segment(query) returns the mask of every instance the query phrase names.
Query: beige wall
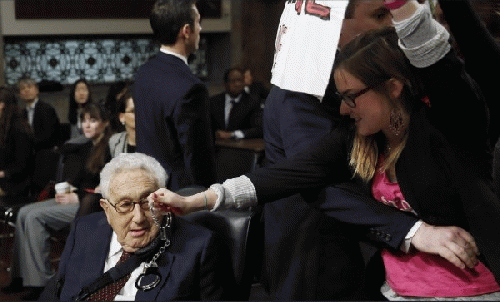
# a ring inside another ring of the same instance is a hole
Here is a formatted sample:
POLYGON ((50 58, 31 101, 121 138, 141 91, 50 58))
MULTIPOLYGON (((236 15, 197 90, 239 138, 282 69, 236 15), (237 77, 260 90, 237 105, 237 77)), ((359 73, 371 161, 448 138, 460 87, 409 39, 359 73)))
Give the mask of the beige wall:
MULTIPOLYGON (((67 20, 16 20, 14 0, 0 0, 0 20, 1 34, 5 36, 48 35, 63 35, 86 34, 147 34, 151 32, 148 19, 123 19, 67 20)), ((204 19, 202 23, 203 28, 203 32, 227 32, 231 30, 231 0, 223 0, 222 5, 222 19, 204 19)), ((102 0, 106 2, 111 0, 102 0)))

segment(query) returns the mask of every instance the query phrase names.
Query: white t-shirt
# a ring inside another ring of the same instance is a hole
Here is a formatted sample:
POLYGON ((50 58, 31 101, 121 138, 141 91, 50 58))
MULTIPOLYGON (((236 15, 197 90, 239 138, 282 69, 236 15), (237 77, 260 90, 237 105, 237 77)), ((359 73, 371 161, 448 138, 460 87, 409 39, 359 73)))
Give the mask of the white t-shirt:
POLYGON ((334 1, 298 1, 294 3, 287 3, 281 17, 275 44, 275 53, 271 83, 283 89, 310 94, 322 98, 328 85, 335 57, 341 29, 348 0, 336 0, 334 1))

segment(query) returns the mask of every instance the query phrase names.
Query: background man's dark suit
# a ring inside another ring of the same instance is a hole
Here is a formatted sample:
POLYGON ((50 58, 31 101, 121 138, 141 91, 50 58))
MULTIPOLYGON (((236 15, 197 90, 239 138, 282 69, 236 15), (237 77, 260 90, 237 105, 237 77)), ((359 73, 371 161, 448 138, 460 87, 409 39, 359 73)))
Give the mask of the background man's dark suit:
MULTIPOLYGON (((150 291, 137 291, 136 300, 141 301, 194 300, 220 300, 222 294, 220 282, 224 281, 218 273, 220 264, 216 263, 217 255, 217 248, 212 232, 176 217, 173 221, 173 228, 171 245, 163 255, 157 261, 162 279, 159 285, 150 291)), ((98 212, 75 220, 62 255, 59 267, 58 277, 64 277, 64 284, 61 291, 60 301, 66 301, 78 294, 81 288, 97 279, 103 273, 105 260, 108 254, 112 230, 106 219, 104 212, 98 212)))
MULTIPOLYGON (((273 299, 284 300, 321 300, 361 298, 359 286, 363 283, 363 262, 357 241, 346 236, 346 227, 334 221, 318 210, 308 205, 300 194, 265 204, 264 214, 265 234, 265 248, 263 277, 273 299)), ((314 140, 326 134, 337 122, 329 108, 315 97, 302 93, 296 93, 274 87, 268 97, 264 111, 264 139, 266 143, 266 157, 271 165, 283 159, 292 157, 301 152, 305 151, 314 140)))
POLYGON ((215 182, 216 178, 214 157, 214 144, 209 120, 208 97, 208 92, 204 84, 192 74, 188 66, 180 58, 160 52, 140 68, 135 77, 135 93, 137 148, 137 152, 144 153, 157 159, 166 170, 169 176, 168 189, 175 190, 194 184, 208 186, 215 182))
POLYGON ((212 120, 213 129, 214 131, 219 129, 229 131, 241 130, 244 134, 246 138, 251 138, 262 137, 262 113, 259 99, 251 97, 248 93, 243 92, 239 102, 234 104, 230 114, 227 129, 225 126, 225 92, 214 96, 210 100, 210 109, 212 120))
MULTIPOLYGON (((55 146, 59 141, 59 136, 60 124, 59 119, 54 108, 50 105, 40 100, 36 104, 34 112, 32 129, 34 134, 35 150, 37 151, 42 149, 51 148, 55 146)), ((26 108, 24 110, 25 117, 27 115, 26 108)))

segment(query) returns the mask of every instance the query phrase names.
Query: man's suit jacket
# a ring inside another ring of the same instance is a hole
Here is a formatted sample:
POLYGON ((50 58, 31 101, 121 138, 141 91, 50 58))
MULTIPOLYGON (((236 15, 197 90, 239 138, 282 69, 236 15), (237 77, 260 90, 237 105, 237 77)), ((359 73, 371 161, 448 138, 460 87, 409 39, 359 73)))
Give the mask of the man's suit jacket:
POLYGON ((270 91, 265 87, 263 83, 255 81, 249 86, 247 86, 249 91, 248 90, 248 94, 249 94, 255 98, 257 98, 262 102, 260 103, 265 103, 265 101, 270 91))
POLYGON ((213 129, 213 131, 220 130, 232 131, 241 130, 244 134, 246 138, 258 138, 262 137, 262 113, 259 99, 253 98, 248 93, 243 92, 239 102, 234 104, 231 111, 227 128, 225 125, 225 93, 219 94, 210 98, 210 107, 213 129))
MULTIPOLYGON (((40 100, 39 99, 35 106, 32 129, 34 134, 35 149, 38 150, 54 147, 58 142, 59 138, 60 124, 59 119, 54 108, 50 105, 40 100)), ((27 116, 26 108, 24 110, 24 115, 27 116)))
POLYGON ((160 52, 141 67, 135 77, 135 93, 137 152, 144 153, 157 159, 166 170, 169 176, 168 188, 174 191, 187 186, 196 185, 209 186, 216 181, 214 146, 210 122, 208 102, 208 92, 204 84, 194 76, 188 66, 180 58, 160 52))
MULTIPOLYGON (((349 233, 346 226, 329 218, 326 214, 308 205, 300 194, 265 204, 264 211, 265 237, 264 268, 263 275, 272 298, 279 300, 344 300, 357 299, 364 300, 362 294, 363 262, 358 243, 349 233)), ((266 143, 266 154, 269 164, 274 164, 286 158, 292 158, 297 154, 306 150, 318 138, 328 133, 337 122, 331 113, 331 109, 314 97, 306 94, 293 92, 274 87, 269 94, 264 111, 264 139, 266 143)))
MULTIPOLYGON (((197 300, 220 300, 222 293, 221 283, 226 276, 219 275, 221 265, 217 261, 218 252, 213 232, 190 223, 181 218, 173 218, 171 244, 157 262, 162 279, 159 285, 150 291, 145 292, 139 290, 136 295, 136 301, 197 300)), ((108 223, 104 212, 100 212, 78 218, 74 221, 61 258, 57 278, 65 280, 61 290, 60 301, 66 301, 78 294, 81 288, 91 283, 103 273, 105 260, 108 254, 112 230, 108 223)))

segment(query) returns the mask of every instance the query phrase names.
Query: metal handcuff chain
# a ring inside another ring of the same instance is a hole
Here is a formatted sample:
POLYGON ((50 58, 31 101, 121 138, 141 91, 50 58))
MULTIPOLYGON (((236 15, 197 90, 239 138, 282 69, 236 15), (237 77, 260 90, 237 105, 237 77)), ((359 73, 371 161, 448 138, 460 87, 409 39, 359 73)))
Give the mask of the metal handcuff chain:
POLYGON ((170 238, 167 238, 167 234, 166 229, 171 227, 172 219, 172 215, 169 211, 165 217, 166 221, 165 226, 161 226, 161 225, 157 217, 157 212, 152 203, 150 201, 149 206, 154 222, 160 229, 160 239, 166 242, 153 257, 150 262, 145 264, 143 272, 139 275, 135 283, 135 287, 140 290, 144 291, 148 291, 153 289, 161 282, 161 278, 156 261, 166 250, 170 246, 171 242, 170 238), (149 284, 141 285, 142 279, 149 275, 153 275, 154 279, 149 284))

